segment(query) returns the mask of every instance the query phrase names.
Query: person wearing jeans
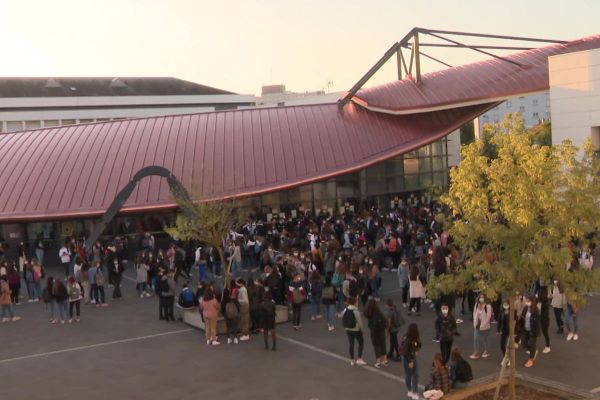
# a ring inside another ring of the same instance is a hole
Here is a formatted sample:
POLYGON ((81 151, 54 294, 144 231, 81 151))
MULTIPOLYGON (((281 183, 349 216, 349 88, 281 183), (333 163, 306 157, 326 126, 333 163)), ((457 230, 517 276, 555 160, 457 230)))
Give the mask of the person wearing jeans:
POLYGON ((418 327, 415 323, 411 323, 408 327, 406 335, 403 339, 404 345, 403 364, 405 376, 405 380, 408 392, 408 397, 411 399, 419 400, 418 389, 418 361, 417 357, 421 347, 420 337, 418 327))
POLYGON ((66 319, 67 311, 68 294, 67 290, 65 286, 60 279, 55 279, 53 285, 53 295, 55 299, 58 306, 58 310, 61 324, 64 324, 66 319))
POLYGON ((349 353, 351 361, 350 360, 351 365, 366 365, 366 362, 362 359, 362 355, 364 347, 363 329, 363 325, 360 313, 356 305, 356 298, 349 298, 347 310, 352 311, 354 314, 356 321, 356 326, 352 328, 345 327, 348 339, 349 345, 349 353), (358 342, 358 358, 355 360, 354 345, 354 341, 358 342))
POLYGON ((325 282, 321 294, 321 301, 324 306, 325 310, 325 314, 328 326, 328 331, 333 331, 335 328, 333 322, 333 318, 335 310, 335 303, 336 291, 334 287, 331 282, 332 278, 330 273, 326 277, 325 282))
POLYGON ((491 320, 493 312, 491 306, 488 302, 484 294, 479 294, 478 301, 473 313, 474 337, 474 351, 469 358, 475 360, 481 357, 486 358, 490 356, 488 349, 488 340, 491 324, 491 320))
POLYGON ((565 316, 565 321, 568 332, 567 341, 573 340, 578 341, 578 323, 577 318, 578 308, 571 303, 567 303, 566 307, 565 316))

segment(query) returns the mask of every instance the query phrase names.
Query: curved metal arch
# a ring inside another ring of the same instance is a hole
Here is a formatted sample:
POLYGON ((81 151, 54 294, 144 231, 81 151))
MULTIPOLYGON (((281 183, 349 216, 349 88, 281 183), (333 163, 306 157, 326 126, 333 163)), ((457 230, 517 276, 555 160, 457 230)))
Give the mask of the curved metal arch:
POLYGON ((89 252, 93 244, 101 235, 108 225, 118 213, 129 198, 139 181, 144 178, 150 176, 158 176, 166 178, 171 192, 175 198, 182 212, 192 218, 198 217, 191 198, 185 188, 177 178, 167 169, 161 166, 148 166, 141 169, 134 175, 132 179, 117 195, 105 213, 102 217, 100 222, 95 228, 85 242, 85 247, 89 252))

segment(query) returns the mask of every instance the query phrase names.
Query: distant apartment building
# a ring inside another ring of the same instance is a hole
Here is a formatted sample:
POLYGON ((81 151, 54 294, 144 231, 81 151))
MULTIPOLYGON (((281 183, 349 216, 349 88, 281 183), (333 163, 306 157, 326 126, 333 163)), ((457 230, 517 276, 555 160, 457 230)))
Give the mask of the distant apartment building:
POLYGON ((252 95, 242 95, 179 79, 159 77, 139 78, 110 77, 106 78, 86 77, 84 78, 0 78, 0 132, 7 132, 129 118, 194 113, 254 106, 256 98, 252 95))
POLYGON ((334 103, 339 99, 342 93, 340 92, 336 92, 328 93, 322 90, 318 91, 294 92, 286 90, 286 86, 282 84, 275 85, 268 85, 262 86, 261 97, 256 99, 256 106, 281 106, 300 105, 317 104, 334 103))
POLYGON ((546 90, 545 92, 512 98, 495 107, 478 118, 479 128, 481 128, 484 124, 501 122, 504 118, 506 114, 520 113, 523 117, 524 121, 526 127, 532 127, 544 121, 548 121, 551 119, 550 106, 550 93, 546 90))

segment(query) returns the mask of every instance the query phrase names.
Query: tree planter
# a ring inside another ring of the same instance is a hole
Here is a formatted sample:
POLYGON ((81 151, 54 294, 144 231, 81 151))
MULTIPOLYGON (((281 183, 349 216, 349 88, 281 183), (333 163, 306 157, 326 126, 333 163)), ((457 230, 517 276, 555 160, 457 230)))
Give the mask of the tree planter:
MULTIPOLYGON (((573 400, 587 398, 583 394, 577 393, 567 388, 558 388, 554 385, 550 386, 521 376, 517 377, 516 388, 516 393, 517 399, 538 400, 573 400)), ((492 380, 485 383, 479 384, 463 389, 458 389, 454 390, 442 398, 446 400, 493 400, 497 382, 498 381, 492 380)), ((508 392, 508 379, 503 379, 500 395, 500 400, 505 400, 509 399, 508 392)))

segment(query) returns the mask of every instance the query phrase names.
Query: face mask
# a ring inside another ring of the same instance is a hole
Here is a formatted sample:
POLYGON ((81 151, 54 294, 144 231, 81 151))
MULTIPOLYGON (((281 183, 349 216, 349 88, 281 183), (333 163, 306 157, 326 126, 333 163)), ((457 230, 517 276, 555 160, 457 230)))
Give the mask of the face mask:
POLYGON ((479 303, 484 303, 485 301, 485 299, 483 298, 479 298, 479 303))
POLYGON ((441 311, 443 315, 447 315, 449 311, 448 309, 442 309, 441 311))
POLYGON ((558 281, 556 280, 554 280, 554 284, 557 285, 558 283, 558 281))
POLYGON ((504 306, 503 304, 503 309, 506 310, 510 309, 509 308, 509 305, 505 304, 504 306))

